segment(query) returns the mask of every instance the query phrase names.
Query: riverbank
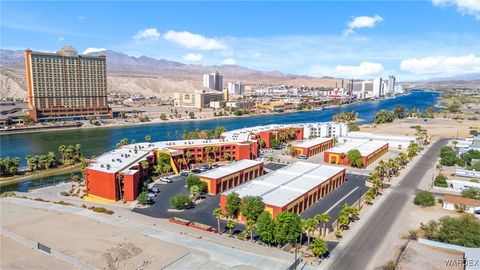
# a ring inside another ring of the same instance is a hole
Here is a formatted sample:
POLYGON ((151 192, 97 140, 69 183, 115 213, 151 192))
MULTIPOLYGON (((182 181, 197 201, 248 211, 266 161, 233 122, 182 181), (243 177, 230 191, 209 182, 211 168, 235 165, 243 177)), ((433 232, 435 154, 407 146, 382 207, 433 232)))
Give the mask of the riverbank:
MULTIPOLYGON (((82 122, 84 124, 80 126, 71 125, 67 126, 47 127, 42 126, 37 129, 28 129, 10 130, 7 132, 0 130, 0 136, 9 135, 56 131, 71 130, 96 129, 109 128, 117 128, 136 126, 145 126, 159 124, 167 124, 184 123, 204 121, 228 119, 238 119, 258 116, 285 115, 306 112, 312 112, 339 109, 364 103, 374 102, 378 102, 378 100, 363 100, 361 101, 356 101, 339 105, 334 105, 322 106, 310 109, 302 110, 292 110, 281 112, 263 112, 243 115, 239 116, 231 115, 214 116, 212 115, 197 117, 193 119, 187 118, 162 120, 159 118, 154 118, 148 122, 144 122, 136 121, 132 122, 124 119, 113 119, 106 123, 100 126, 92 125, 86 121, 82 122)), ((407 96, 411 93, 406 93, 397 97, 407 96)))
POLYGON ((81 168, 81 164, 75 164, 77 165, 62 167, 54 168, 46 170, 42 170, 31 172, 27 172, 28 174, 19 175, 10 177, 0 178, 0 187, 8 185, 25 181, 29 181, 41 179, 46 177, 50 177, 60 175, 71 173, 75 173, 80 172, 81 168))

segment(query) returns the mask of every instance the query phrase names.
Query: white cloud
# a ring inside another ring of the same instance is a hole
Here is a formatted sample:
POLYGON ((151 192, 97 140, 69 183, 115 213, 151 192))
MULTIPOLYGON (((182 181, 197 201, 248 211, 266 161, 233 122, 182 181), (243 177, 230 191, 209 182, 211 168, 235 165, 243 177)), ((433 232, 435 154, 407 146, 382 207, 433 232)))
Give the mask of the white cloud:
POLYGON ((192 62, 197 62, 202 60, 203 58, 202 54, 190 53, 187 54, 182 57, 187 61, 192 62))
POLYGON ((227 65, 235 65, 236 63, 236 61, 235 60, 231 58, 229 58, 225 59, 222 63, 222 64, 227 65))
POLYGON ((160 34, 156 28, 147 28, 145 29, 139 30, 135 36, 133 38, 136 40, 148 40, 155 41, 159 39, 160 35, 160 34))
POLYGON ((78 20, 85 20, 87 17, 83 15, 79 15, 77 16, 78 20))
POLYGON ((314 65, 311 69, 309 73, 314 76, 329 76, 360 79, 369 78, 382 75, 385 70, 382 64, 369 62, 362 62, 357 66, 338 65, 334 68, 320 65, 314 65))
POLYGON ((106 51, 108 49, 102 48, 96 48, 90 47, 83 51, 83 54, 95 53, 96 52, 106 51))
POLYGON ((378 15, 374 15, 373 17, 365 16, 361 16, 355 17, 350 21, 348 23, 348 28, 343 31, 343 35, 346 36, 350 35, 355 33, 354 30, 360 28, 371 28, 375 27, 376 24, 383 21, 383 18, 378 15))
POLYGON ((165 33, 164 38, 169 41, 174 42, 183 46, 190 49, 211 50, 216 49, 220 49, 222 50, 228 47, 222 42, 214 38, 210 38, 197 34, 192 33, 185 31, 178 32, 176 31, 169 31, 165 33))
POLYGON ((480 72, 480 58, 472 54, 462 56, 432 56, 421 58, 414 58, 402 60, 400 64, 400 68, 405 71, 419 75, 444 76, 452 76, 480 72))
POLYGON ((58 37, 59 42, 61 42, 65 41, 65 38, 63 37, 58 37))
POLYGON ((480 20, 480 1, 478 0, 432 0, 433 5, 438 6, 448 6, 452 5, 456 6, 459 11, 463 14, 465 14, 475 16, 476 20, 480 20))

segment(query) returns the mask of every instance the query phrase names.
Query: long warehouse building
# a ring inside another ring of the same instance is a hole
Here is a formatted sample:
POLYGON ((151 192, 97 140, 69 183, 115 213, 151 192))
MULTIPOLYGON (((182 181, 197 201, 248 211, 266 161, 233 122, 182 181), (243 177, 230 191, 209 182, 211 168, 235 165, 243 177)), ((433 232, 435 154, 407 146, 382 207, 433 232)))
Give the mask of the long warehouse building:
MULTIPOLYGON (((345 182, 346 169, 328 165, 322 165, 304 162, 296 162, 278 170, 270 173, 222 193, 220 197, 220 205, 222 209, 225 209, 227 202, 227 196, 232 193, 237 193, 241 199, 247 196, 257 196, 261 197, 265 205, 265 211, 269 212, 274 219, 280 213, 285 211, 299 214, 332 191, 345 182)), ((239 220, 246 220, 240 215, 239 220)))
MULTIPOLYGON (((364 140, 350 139, 345 139, 346 141, 337 145, 334 147, 325 151, 324 154, 324 163, 345 165, 349 166, 350 162, 348 157, 348 153, 352 150, 358 150, 360 153, 363 162, 363 166, 366 167, 373 163, 376 160, 388 151, 389 144, 383 141, 364 140)), ((342 138, 339 139, 341 142, 342 138)))
POLYGON ((214 195, 254 179, 258 177, 263 175, 263 162, 259 161, 251 160, 244 159, 239 161, 228 164, 228 165, 198 174, 198 177, 207 184, 208 193, 214 195))

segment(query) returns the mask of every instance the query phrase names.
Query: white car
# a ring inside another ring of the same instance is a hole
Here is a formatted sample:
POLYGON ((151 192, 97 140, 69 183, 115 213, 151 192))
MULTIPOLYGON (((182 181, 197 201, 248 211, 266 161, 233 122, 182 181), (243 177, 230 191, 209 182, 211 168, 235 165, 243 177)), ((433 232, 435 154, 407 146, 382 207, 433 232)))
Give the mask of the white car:
POLYGON ((172 180, 165 177, 161 177, 160 180, 161 181, 167 183, 172 183, 173 181, 172 180))
POLYGON ((155 195, 157 194, 152 193, 148 193, 148 197, 152 199, 157 196, 155 195))

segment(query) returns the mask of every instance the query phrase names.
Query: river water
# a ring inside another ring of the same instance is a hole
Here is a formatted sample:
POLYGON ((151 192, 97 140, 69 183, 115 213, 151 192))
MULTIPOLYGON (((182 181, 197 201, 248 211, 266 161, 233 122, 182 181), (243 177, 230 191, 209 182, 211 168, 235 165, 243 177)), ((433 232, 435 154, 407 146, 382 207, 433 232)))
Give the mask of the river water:
POLYGON ((312 111, 231 118, 224 118, 201 121, 191 121, 168 123, 169 122, 141 125, 85 129, 80 128, 67 130, 5 135, 0 136, 0 157, 21 157, 22 166, 25 166, 25 155, 45 154, 49 151, 58 152, 58 145, 81 144, 82 152, 87 157, 99 155, 114 148, 117 142, 125 137, 130 140, 134 139, 138 142, 143 141, 146 135, 150 135, 154 141, 179 139, 184 130, 191 131, 197 129, 212 129, 218 126, 223 126, 229 130, 258 125, 315 122, 331 121, 333 115, 340 112, 355 111, 359 114, 359 118, 363 120, 359 123, 371 123, 376 113, 381 109, 390 110, 397 104, 402 105, 408 109, 415 108, 422 110, 430 106, 435 106, 440 94, 428 91, 415 90, 406 95, 394 98, 375 101, 356 103, 346 106, 316 111, 312 111))

